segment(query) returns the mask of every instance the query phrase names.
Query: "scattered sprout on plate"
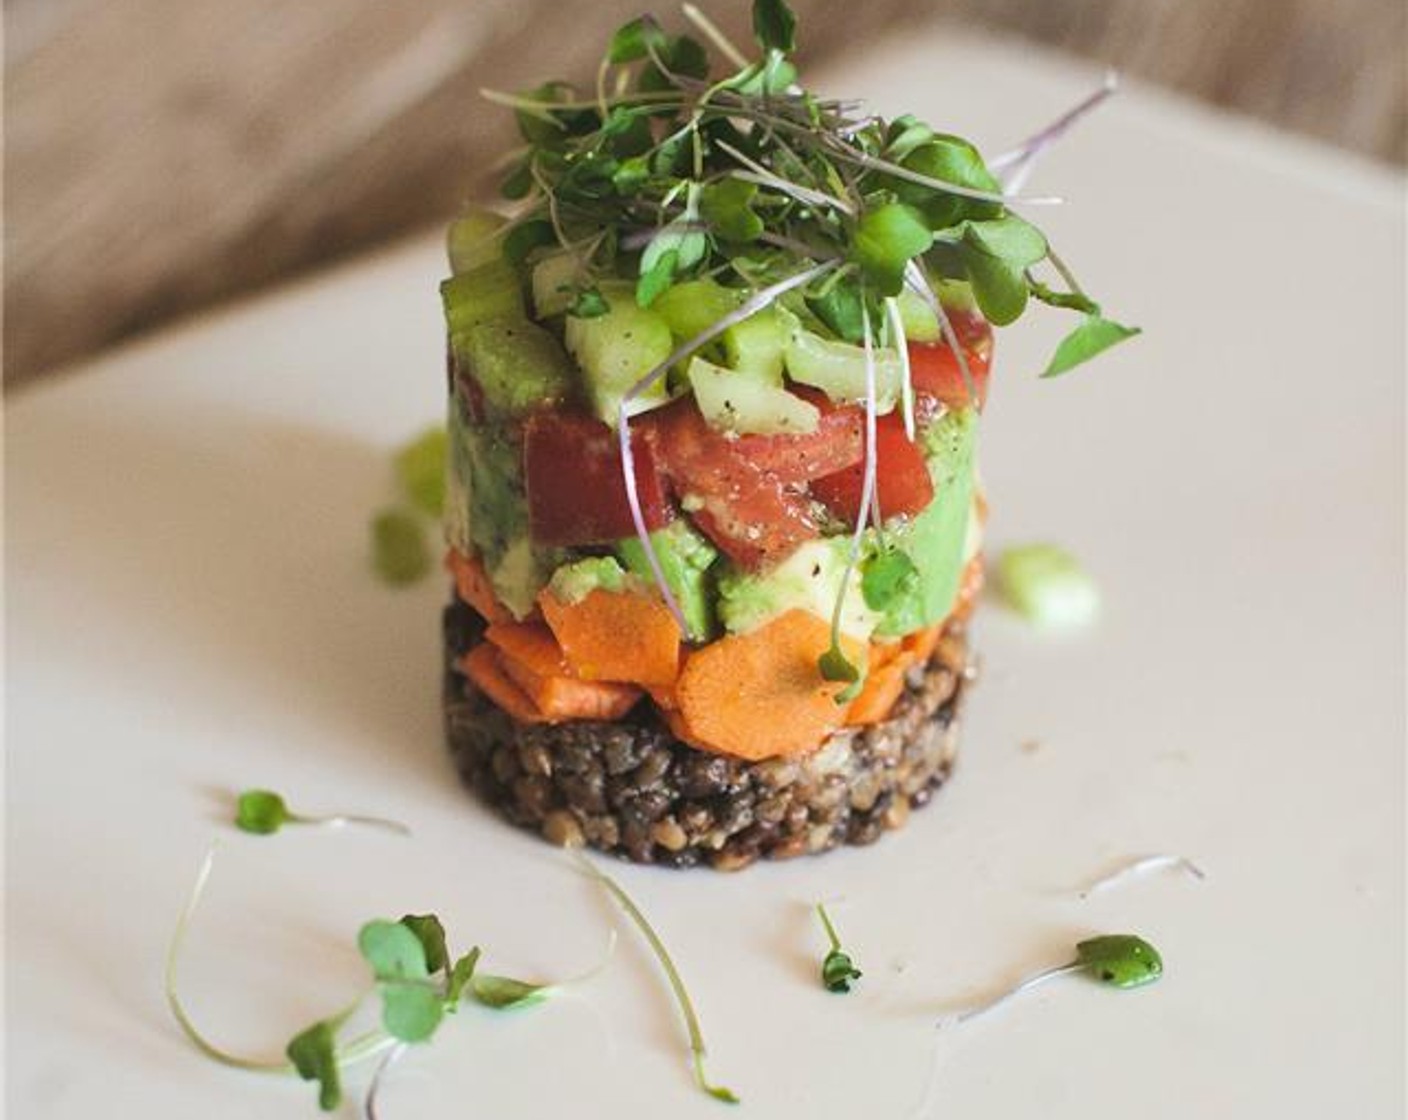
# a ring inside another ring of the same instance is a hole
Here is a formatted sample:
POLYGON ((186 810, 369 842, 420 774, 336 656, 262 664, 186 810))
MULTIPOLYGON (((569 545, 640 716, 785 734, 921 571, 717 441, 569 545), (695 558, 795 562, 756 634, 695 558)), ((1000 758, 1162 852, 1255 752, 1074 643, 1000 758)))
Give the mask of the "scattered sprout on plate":
POLYGON ((403 494, 416 508, 432 518, 438 518, 443 514, 445 495, 445 479, 447 448, 447 434, 444 424, 427 428, 422 434, 399 449, 394 458, 395 473, 403 494))
POLYGON ((404 586, 419 580, 431 570, 432 562, 425 523, 415 512, 397 507, 384 510, 375 515, 371 523, 374 569, 386 583, 395 586, 404 586))
POLYGON ((1079 972, 1104 985, 1120 989, 1131 989, 1152 983, 1161 977, 1163 970, 1162 958, 1154 946, 1141 937, 1131 934, 1110 934, 1087 939, 1077 944, 1074 959, 1067 963, 1030 976, 1005 993, 982 1005, 964 1012, 958 1016, 958 1022, 966 1022, 992 1011, 1016 997, 1058 976, 1079 972))
POLYGON ((829 991, 835 993, 846 993, 850 991, 852 982, 862 977, 863 973, 855 967, 853 960, 843 949, 837 933, 824 905, 819 903, 816 909, 830 944, 830 948, 822 962, 820 973, 823 985, 829 991))
POLYGON ((1080 893, 1080 898, 1086 898, 1158 871, 1176 869, 1197 880, 1206 878, 1204 871, 1191 860, 1186 857, 1170 854, 1160 853, 1137 858, 1129 861, 1089 883, 1080 893))
MULTIPOLYGON (((205 856, 187 902, 178 919, 166 960, 164 990, 169 1009, 184 1035, 207 1058, 233 1068, 301 1077, 317 1083, 319 1104, 325 1111, 338 1107, 342 1099, 341 1073, 351 1065, 387 1051, 397 1054, 404 1046, 428 1041, 436 1034, 447 1014, 455 1012, 466 994, 489 1008, 523 1007, 544 999, 551 987, 492 975, 477 982, 478 946, 456 958, 449 953, 444 925, 434 914, 406 915, 396 922, 378 918, 363 925, 356 938, 359 951, 371 971, 371 986, 341 1011, 316 1021, 295 1034, 285 1048, 286 1060, 248 1058, 228 1052, 213 1043, 195 1026, 178 994, 178 970, 189 927, 206 890, 216 853, 213 845, 205 856), (341 1042, 338 1035, 370 995, 380 1001, 380 1026, 341 1042)), ((374 1116, 375 1094, 391 1059, 379 1066, 366 1106, 374 1116)))
POLYGON ((710 1084, 703 1069, 706 1049, 699 1019, 679 971, 660 937, 644 914, 616 880, 601 870, 580 852, 575 852, 576 858, 586 872, 599 882, 620 906, 646 940, 665 974, 686 1026, 694 1076, 697 1086, 708 1095, 724 1103, 737 1104, 740 1099, 728 1088, 710 1084))
POLYGON ((1100 600, 1097 585, 1075 557, 1057 546, 1042 542, 1006 548, 996 561, 996 584, 998 593, 1006 604, 1036 626, 1052 630, 1073 630, 1089 627, 1098 616, 1100 600))
POLYGON ((409 836, 410 829, 400 822, 372 816, 345 814, 310 816, 292 812, 281 794, 265 789, 249 789, 240 793, 237 799, 234 823, 243 831, 259 835, 274 834, 287 824, 332 828, 338 828, 353 825, 381 828, 409 836))

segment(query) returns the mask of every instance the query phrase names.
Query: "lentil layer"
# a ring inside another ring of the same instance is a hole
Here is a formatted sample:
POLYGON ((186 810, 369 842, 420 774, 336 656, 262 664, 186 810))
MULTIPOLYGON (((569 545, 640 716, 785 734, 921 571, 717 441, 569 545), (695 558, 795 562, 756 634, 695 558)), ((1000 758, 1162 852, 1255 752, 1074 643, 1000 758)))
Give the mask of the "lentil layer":
POLYGON ((457 600, 445 610, 444 715, 448 745, 463 781, 512 823, 536 831, 557 845, 586 845, 637 863, 738 870, 761 858, 784 859, 850 844, 865 845, 905 823, 912 810, 925 805, 950 774, 956 756, 962 695, 973 678, 963 620, 951 621, 928 664, 912 668, 890 718, 874 726, 842 729, 806 757, 750 762, 702 751, 676 739, 646 700, 620 722, 518 723, 487 699, 453 665, 482 639, 484 623, 472 609, 457 600))

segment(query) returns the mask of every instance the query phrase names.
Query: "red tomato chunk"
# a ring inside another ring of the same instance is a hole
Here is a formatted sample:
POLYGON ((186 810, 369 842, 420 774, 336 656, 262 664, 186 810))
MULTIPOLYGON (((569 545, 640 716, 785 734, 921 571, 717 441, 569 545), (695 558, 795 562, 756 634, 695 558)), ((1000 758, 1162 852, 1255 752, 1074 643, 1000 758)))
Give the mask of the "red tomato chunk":
MULTIPOLYGON (((953 350, 944 342, 927 343, 911 342, 908 347, 912 383, 917 395, 934 397, 952 409, 964 407, 969 403, 969 395, 958 360, 953 350)), ((964 313, 949 313, 966 358, 979 408, 985 404, 992 352, 992 328, 978 316, 964 313)))
MULTIPOLYGON (((900 413, 893 412, 878 418, 876 436, 876 491, 882 516, 915 515, 927 507, 934 495, 933 485, 921 451, 906 435, 900 413)), ((860 514, 863 491, 864 462, 812 482, 812 491, 830 510, 845 520, 854 522, 860 514)))
MULTIPOLYGON (((537 544, 565 546, 609 543, 636 534, 625 490, 617 433, 592 416, 547 411, 533 414, 525 424, 524 459, 531 534, 537 544)), ((637 429, 632 436, 635 482, 647 528, 652 531, 666 525, 673 515, 650 432, 637 429)))

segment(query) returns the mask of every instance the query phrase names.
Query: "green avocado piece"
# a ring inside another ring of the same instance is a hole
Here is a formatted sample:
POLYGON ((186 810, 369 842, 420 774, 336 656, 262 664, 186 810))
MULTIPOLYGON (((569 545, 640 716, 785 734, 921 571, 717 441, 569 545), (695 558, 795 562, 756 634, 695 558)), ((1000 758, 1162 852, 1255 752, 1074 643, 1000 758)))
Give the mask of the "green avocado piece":
POLYGON ((525 319, 503 318, 474 324, 462 333, 452 334, 452 345, 456 355, 482 390, 487 407, 494 413, 516 417, 540 407, 559 405, 573 394, 575 379, 572 364, 563 348, 547 330, 525 319))
MULTIPOLYGON (((792 609, 802 609, 829 621, 834 613, 837 595, 846 571, 851 543, 847 534, 806 542, 778 565, 755 575, 727 565, 718 577, 720 617, 728 632, 745 633, 792 609)), ((859 572, 852 572, 840 617, 840 631, 859 640, 867 641, 883 617, 865 604, 859 572)))
POLYGON ((876 632, 887 637, 899 637, 938 622, 948 616, 961 583, 973 490, 977 426, 976 409, 951 410, 919 433, 936 497, 913 521, 894 530, 894 543, 912 559, 918 575, 907 593, 890 605, 876 632))
POLYGON ((513 429, 500 426, 479 426, 470 422, 464 402, 456 395, 452 397, 447 426, 449 467, 446 478, 445 511, 446 536, 451 546, 466 554, 479 554, 499 597, 517 617, 527 616, 561 555, 555 550, 535 548, 528 533, 528 515, 518 447, 513 429))
POLYGON ((576 604, 595 591, 602 590, 615 593, 627 590, 630 585, 628 574, 617 560, 611 557, 594 556, 561 565, 553 574, 549 585, 554 596, 566 603, 576 604))
MULTIPOLYGON (((651 534, 650 539, 666 581, 684 617, 688 640, 696 642, 708 641, 714 635, 716 627, 713 605, 713 582, 709 570, 719 555, 711 544, 681 518, 651 534)), ((630 572, 653 583, 654 576, 644 546, 638 538, 632 537, 619 541, 614 550, 630 572)))

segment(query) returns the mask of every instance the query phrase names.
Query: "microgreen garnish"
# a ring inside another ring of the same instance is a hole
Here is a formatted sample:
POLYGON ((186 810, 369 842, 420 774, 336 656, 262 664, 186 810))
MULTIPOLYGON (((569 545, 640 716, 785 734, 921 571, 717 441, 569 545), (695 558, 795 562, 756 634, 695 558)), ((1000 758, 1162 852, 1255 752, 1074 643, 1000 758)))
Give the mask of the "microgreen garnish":
POLYGON ((1080 893, 1080 898, 1086 898, 1156 872, 1166 870, 1178 870, 1197 880, 1203 880, 1206 876, 1202 869, 1187 857, 1161 853, 1132 859, 1089 883, 1080 893))
POLYGON ((547 997, 549 990, 547 986, 490 974, 475 973, 470 984, 470 991, 475 1000, 490 1008, 502 1010, 524 1007, 540 1002, 547 997))
POLYGON ((299 1077, 307 1081, 317 1081, 319 1086, 319 1106, 329 1112, 341 1103, 340 1067, 336 1051, 335 1026, 327 1021, 319 1021, 295 1036, 286 1047, 286 1053, 299 1077))
POLYGON ((731 1104, 739 1103, 739 1099, 730 1089, 709 1084, 704 1071, 705 1043, 698 1017, 678 969, 655 929, 636 904, 615 879, 599 869, 586 857, 580 853, 574 854, 585 871, 600 883, 624 911, 646 940, 665 974, 686 1026, 695 1081, 699 1088, 714 1099, 731 1104))
POLYGON ((234 822, 242 831, 259 835, 273 834, 288 824, 332 828, 338 828, 353 825, 381 828, 409 836, 410 828, 399 822, 383 818, 353 814, 313 816, 293 813, 280 793, 265 789, 248 789, 238 794, 234 822))
POLYGON ((830 948, 822 963, 820 972, 823 985, 829 991, 836 993, 849 993, 853 981, 862 977, 862 972, 856 968, 851 957, 843 950, 834 926, 823 904, 817 904, 816 909, 830 944, 830 948))
POLYGON ((1128 327, 1095 314, 1091 314, 1061 341, 1047 367, 1041 376, 1047 378, 1063 374, 1118 343, 1142 333, 1139 327, 1128 327))
POLYGON ((1152 944, 1135 934, 1114 934, 1094 937, 1077 943, 1074 959, 1067 963, 1030 976, 1011 989, 985 1004, 962 1013, 958 1018, 958 1022, 965 1022, 994 1010, 1014 998, 1058 976, 1075 973, 1082 973, 1104 985, 1121 989, 1130 989, 1152 983, 1161 977, 1163 969, 1162 958, 1152 944))
POLYGON ((909 593, 919 576, 918 569, 908 554, 896 547, 881 551, 864 565, 861 586, 866 606, 876 611, 885 611, 897 600, 909 593))

